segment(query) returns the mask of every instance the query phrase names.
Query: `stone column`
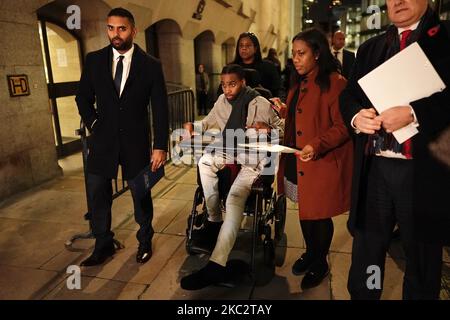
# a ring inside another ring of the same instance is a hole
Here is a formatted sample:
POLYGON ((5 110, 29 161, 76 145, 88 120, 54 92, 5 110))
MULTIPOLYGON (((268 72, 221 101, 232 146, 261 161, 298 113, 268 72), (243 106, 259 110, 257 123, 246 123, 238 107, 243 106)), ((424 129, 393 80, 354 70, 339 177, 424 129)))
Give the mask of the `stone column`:
POLYGON ((0 136, 0 199, 33 186, 60 175, 62 172, 58 165, 46 81, 37 20, 35 10, 41 5, 42 1, 23 1, 10 5, 2 4, 0 12, 0 27, 3 31, 2 48, 0 52, 0 121, 1 125, 0 136), (15 75, 24 74, 28 76, 30 95, 19 97, 10 97, 7 80, 7 75, 15 75))

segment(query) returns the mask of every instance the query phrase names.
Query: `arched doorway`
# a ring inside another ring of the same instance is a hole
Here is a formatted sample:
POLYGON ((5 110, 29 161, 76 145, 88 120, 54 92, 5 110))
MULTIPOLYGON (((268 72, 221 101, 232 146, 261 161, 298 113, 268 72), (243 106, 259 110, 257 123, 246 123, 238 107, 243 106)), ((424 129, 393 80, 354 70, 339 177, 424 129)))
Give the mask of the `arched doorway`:
POLYGON ((75 97, 81 74, 85 53, 99 49, 108 44, 106 33, 106 17, 111 8, 103 1, 75 0, 55 0, 37 9, 41 46, 43 55, 48 88, 49 98, 52 114, 55 141, 58 157, 61 158, 81 150, 81 143, 74 131, 80 127, 80 118, 76 104, 75 97), (70 15, 66 10, 73 5, 77 6, 81 13, 81 23, 79 29, 69 30, 66 24, 70 15))
POLYGON ((205 65, 206 70, 209 74, 212 72, 213 58, 213 47, 215 40, 214 34, 209 29, 199 34, 194 40, 195 65, 201 64, 205 65))
POLYGON ((202 63, 205 67, 205 71, 209 76, 209 80, 210 86, 207 99, 207 106, 208 110, 211 107, 216 96, 215 94, 217 89, 218 83, 218 71, 214 69, 214 51, 215 37, 211 30, 206 30, 194 38, 194 59, 196 71, 197 73, 197 66, 202 63))
POLYGON ((52 22, 41 16, 39 18, 39 28, 45 68, 46 77, 53 120, 53 126, 58 157, 60 158, 81 150, 81 144, 79 138, 74 131, 79 128, 80 123, 80 119, 75 101, 75 96, 80 78, 81 74, 83 57, 81 41, 78 36, 66 29, 57 22, 52 22))
POLYGON ((228 39, 222 43, 222 65, 224 66, 230 63, 234 60, 236 44, 236 40, 234 38, 230 38, 228 39))
POLYGON ((174 20, 168 19, 164 19, 153 24, 145 30, 146 48, 148 53, 160 59, 162 64, 165 78, 169 90, 177 86, 182 86, 183 84, 182 74, 180 68, 182 64, 181 53, 182 42, 183 42, 181 30, 178 24, 174 20), (163 55, 159 54, 164 51, 163 55))

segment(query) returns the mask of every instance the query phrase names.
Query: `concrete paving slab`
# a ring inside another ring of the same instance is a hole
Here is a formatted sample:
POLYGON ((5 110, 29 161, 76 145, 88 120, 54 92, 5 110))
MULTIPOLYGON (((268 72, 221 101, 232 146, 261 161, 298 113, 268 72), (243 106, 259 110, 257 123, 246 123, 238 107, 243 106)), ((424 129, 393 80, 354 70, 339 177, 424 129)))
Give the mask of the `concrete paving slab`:
POLYGON ((83 162, 81 152, 76 154, 75 154, 58 160, 58 162, 59 166, 63 168, 65 177, 75 175, 75 176, 79 176, 84 178, 83 162))
POLYGON ((184 200, 188 201, 192 201, 195 193, 196 187, 195 185, 189 184, 176 184, 176 185, 163 195, 161 198, 165 199, 184 200))
POLYGON ((83 226, 44 222, 25 220, 17 220, 0 218, 0 263, 3 265, 37 268, 45 264, 65 249, 64 244, 71 235, 82 231, 83 226))
MULTIPOLYGON (((191 213, 193 202, 194 201, 185 201, 185 205, 183 207, 177 214, 173 219, 162 231, 163 233, 168 234, 172 234, 176 235, 185 236, 186 235, 187 221, 188 218, 191 213)), ((175 200, 170 200, 173 201, 175 200)))
POLYGON ((298 210, 296 209, 288 209, 286 213, 286 218, 285 231, 287 235, 287 247, 305 248, 305 245, 299 221, 298 210))
POLYGON ((334 233, 330 249, 333 252, 347 253, 351 253, 352 247, 352 238, 347 228, 348 215, 342 215, 337 216, 333 218, 334 229, 334 233))
POLYGON ((270 283, 262 287, 256 287, 253 296, 254 299, 283 300, 329 300, 330 297, 329 281, 327 277, 318 287, 304 291, 299 287, 303 276, 295 276, 292 272, 292 266, 294 263, 305 250, 294 248, 287 248, 286 259, 284 263, 281 267, 277 267, 275 271, 275 276, 270 283))
POLYGON ((347 290, 347 286, 348 274, 350 268, 351 260, 351 254, 343 253, 329 253, 329 262, 331 277, 331 295, 333 300, 349 300, 350 296, 347 290))
POLYGON ((69 191, 85 193, 85 181, 84 177, 80 176, 69 176, 67 177, 61 177, 57 178, 45 183, 40 186, 41 189, 50 190, 60 191, 64 191, 71 192, 69 191))
POLYGON ((255 287, 253 297, 254 299, 273 300, 331 300, 329 277, 328 277, 317 287, 303 291, 300 287, 301 280, 303 279, 303 276, 296 276, 292 274, 292 266, 294 263, 305 250, 299 250, 295 248, 288 248, 287 250, 285 262, 281 267, 276 267, 275 276, 270 283, 262 287, 255 287))
MULTIPOLYGON (((342 300, 349 300, 350 296, 347 290, 348 273, 351 265, 351 254, 334 253, 330 253, 329 258, 331 269, 331 283, 333 299, 342 300)), ((397 300, 401 299, 403 276, 404 261, 400 260, 396 261, 391 258, 387 258, 385 266, 385 274, 384 287, 382 296, 382 300, 397 300)))
POLYGON ((216 286, 212 286, 196 291, 188 291, 181 288, 179 284, 181 278, 204 266, 207 263, 209 256, 204 255, 188 256, 183 246, 180 246, 165 266, 164 270, 150 285, 141 297, 142 299, 155 300, 166 300, 170 299, 187 300, 211 300, 248 299, 251 293, 252 287, 247 284, 240 285, 236 287, 231 288, 216 286))
POLYGON ((48 287, 52 289, 52 284, 56 286, 55 282, 62 281, 62 279, 57 272, 30 268, 0 265, 0 300, 14 300, 37 299, 41 298, 39 292, 48 287))
POLYGON ((197 185, 197 174, 196 169, 191 169, 178 179, 178 183, 197 185))
POLYGON ((34 189, 15 196, 3 202, 0 206, 0 217, 16 219, 39 221, 73 224, 88 224, 82 219, 87 210, 86 198, 84 193, 80 192, 71 192, 34 188, 34 189))
POLYGON ((161 272, 165 272, 165 265, 184 240, 182 237, 159 234, 155 234, 152 242, 153 254, 152 258, 146 264, 138 264, 135 260, 138 244, 133 231, 122 230, 118 230, 117 235, 117 239, 125 245, 125 248, 116 252, 113 259, 107 261, 104 265, 92 267, 82 267, 82 275, 125 282, 129 282, 141 284, 150 284, 161 272))
POLYGON ((51 259, 40 268, 44 270, 62 272, 66 272, 68 267, 72 265, 79 265, 87 253, 90 253, 94 244, 94 240, 81 240, 75 244, 80 251, 72 251, 64 250, 51 259))
POLYGON ((146 287, 145 285, 111 280, 81 276, 81 290, 76 289, 70 290, 68 289, 65 281, 60 284, 45 297, 45 300, 137 300, 146 287))
MULTIPOLYGON (((155 232, 161 232, 170 226, 173 221, 189 202, 184 200, 163 199, 157 198, 158 199, 153 199, 154 215, 152 224, 155 232)), ((133 230, 137 231, 139 229, 139 225, 135 222, 131 199, 126 199, 124 198, 120 200, 118 198, 113 207, 113 217, 117 211, 125 211, 128 213, 118 218, 113 218, 113 224, 114 228, 133 230), (122 219, 122 221, 118 220, 122 219)))

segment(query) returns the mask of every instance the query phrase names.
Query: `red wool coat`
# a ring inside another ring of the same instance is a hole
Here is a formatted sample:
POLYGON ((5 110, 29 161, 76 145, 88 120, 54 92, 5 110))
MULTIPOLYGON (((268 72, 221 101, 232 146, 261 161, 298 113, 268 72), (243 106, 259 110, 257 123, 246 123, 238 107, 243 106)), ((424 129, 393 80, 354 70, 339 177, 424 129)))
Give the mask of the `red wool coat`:
MULTIPOLYGON (((316 154, 316 158, 307 162, 297 160, 297 167, 298 203, 300 219, 313 220, 329 218, 348 211, 350 207, 351 183, 353 160, 353 146, 339 109, 339 95, 346 85, 346 79, 334 72, 330 77, 330 91, 321 93, 319 86, 314 82, 317 74, 317 69, 308 76, 307 81, 300 84, 300 95, 296 108, 295 119, 286 117, 284 142, 288 141, 295 134, 296 147, 300 149, 309 144, 313 147, 316 154), (296 133, 294 131, 294 124, 295 120, 296 133)), ((278 193, 284 194, 284 176, 285 158, 282 153, 277 179, 278 193)), ((290 105, 297 87, 289 91, 286 106, 290 105)))

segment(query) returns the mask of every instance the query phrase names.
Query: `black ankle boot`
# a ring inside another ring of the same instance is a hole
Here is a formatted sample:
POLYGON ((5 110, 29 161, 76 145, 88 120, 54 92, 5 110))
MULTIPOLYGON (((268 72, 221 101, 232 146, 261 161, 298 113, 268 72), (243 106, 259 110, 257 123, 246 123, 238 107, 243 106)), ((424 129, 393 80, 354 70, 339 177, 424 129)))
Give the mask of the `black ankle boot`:
POLYGON ((302 280, 301 284, 301 288, 304 290, 318 286, 326 277, 329 273, 329 267, 327 262, 323 262, 319 263, 314 263, 309 269, 302 280))
POLYGON ((295 275, 301 275, 305 273, 311 266, 313 262, 313 260, 309 254, 305 253, 303 254, 302 254, 300 258, 293 264, 292 269, 292 273, 295 275))
POLYGON ((207 265, 203 268, 189 275, 182 278, 180 282, 181 289, 189 290, 198 290, 211 285, 220 283, 225 281, 225 272, 226 268, 210 260, 207 265))

